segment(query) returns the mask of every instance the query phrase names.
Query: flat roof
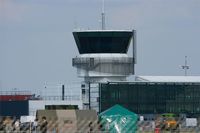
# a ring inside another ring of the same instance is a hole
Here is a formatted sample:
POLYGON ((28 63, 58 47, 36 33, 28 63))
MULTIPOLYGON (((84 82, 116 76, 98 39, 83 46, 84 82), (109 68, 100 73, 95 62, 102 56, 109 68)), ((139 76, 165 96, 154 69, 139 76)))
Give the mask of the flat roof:
POLYGON ((77 30, 72 31, 74 32, 133 32, 133 30, 84 30, 81 29, 77 30))
POLYGON ((177 82, 182 83, 180 82, 185 83, 200 83, 200 76, 136 76, 135 79, 136 81, 151 82, 177 82))

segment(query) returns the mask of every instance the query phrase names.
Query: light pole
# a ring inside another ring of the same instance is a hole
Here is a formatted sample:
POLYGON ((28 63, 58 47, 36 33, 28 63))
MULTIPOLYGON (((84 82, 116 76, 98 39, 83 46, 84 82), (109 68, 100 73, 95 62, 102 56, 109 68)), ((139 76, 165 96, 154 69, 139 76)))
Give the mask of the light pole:
POLYGON ((189 65, 187 65, 187 56, 185 56, 185 63, 182 67, 182 68, 185 72, 185 76, 187 76, 187 70, 189 69, 189 65))

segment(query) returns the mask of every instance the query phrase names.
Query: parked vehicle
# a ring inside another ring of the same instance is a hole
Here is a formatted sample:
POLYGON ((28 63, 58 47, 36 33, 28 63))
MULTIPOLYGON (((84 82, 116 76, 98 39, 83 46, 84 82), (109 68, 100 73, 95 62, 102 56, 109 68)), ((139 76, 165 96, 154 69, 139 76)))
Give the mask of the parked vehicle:
POLYGON ((164 113, 166 114, 162 114, 163 120, 163 129, 168 130, 176 130, 178 128, 178 124, 177 117, 175 114, 171 113, 164 113))

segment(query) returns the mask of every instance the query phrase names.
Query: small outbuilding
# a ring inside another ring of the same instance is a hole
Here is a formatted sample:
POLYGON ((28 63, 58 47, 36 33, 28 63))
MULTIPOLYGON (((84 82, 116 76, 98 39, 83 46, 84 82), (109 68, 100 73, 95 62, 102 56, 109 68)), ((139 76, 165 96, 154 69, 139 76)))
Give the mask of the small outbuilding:
POLYGON ((48 123, 47 128, 47 129, 49 132, 53 132, 60 133, 58 132, 70 133, 85 132, 83 133, 92 132, 96 132, 98 131, 98 127, 97 120, 98 120, 97 113, 95 110, 38 110, 37 113, 37 119, 39 120, 39 124, 43 117, 45 117, 48 123))

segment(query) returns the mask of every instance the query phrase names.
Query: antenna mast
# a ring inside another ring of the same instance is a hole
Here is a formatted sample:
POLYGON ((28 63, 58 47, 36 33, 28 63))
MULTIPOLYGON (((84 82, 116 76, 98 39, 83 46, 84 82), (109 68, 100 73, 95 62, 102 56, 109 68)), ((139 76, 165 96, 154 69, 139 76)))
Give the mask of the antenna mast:
POLYGON ((102 0, 102 13, 101 14, 102 18, 101 23, 102 21, 102 30, 105 30, 105 2, 106 1, 102 0))
POLYGON ((189 69, 189 65, 187 65, 187 56, 185 56, 185 65, 181 66, 183 67, 181 68, 185 70, 185 76, 187 76, 187 70, 189 69))

